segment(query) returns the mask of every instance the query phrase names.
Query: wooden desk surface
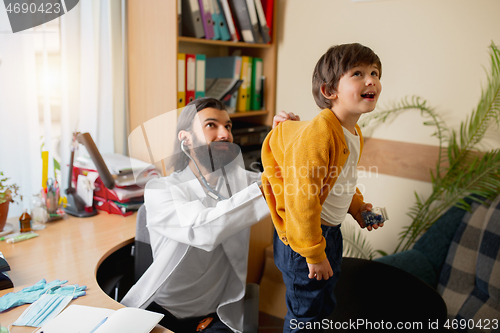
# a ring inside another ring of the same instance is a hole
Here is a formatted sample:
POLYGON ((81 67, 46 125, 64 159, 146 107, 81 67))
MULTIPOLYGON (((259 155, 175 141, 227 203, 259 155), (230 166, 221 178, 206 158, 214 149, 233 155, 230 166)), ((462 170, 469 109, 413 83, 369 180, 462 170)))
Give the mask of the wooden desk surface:
MULTIPOLYGON (((97 268, 105 258, 118 249, 133 241, 135 234, 135 214, 127 217, 109 214, 105 212, 100 212, 96 216, 88 218, 77 218, 69 216, 63 220, 47 223, 45 230, 35 231, 41 236, 14 244, 9 244, 4 241, 0 242, 0 249, 12 269, 8 273, 15 287, 10 289, 0 290, 0 296, 12 292, 16 292, 43 279, 49 282, 56 279, 63 280, 68 280, 68 284, 87 285, 86 295, 78 298, 70 303, 115 309, 119 309, 123 306, 106 295, 97 284, 96 277, 97 268)), ((0 323, 6 327, 15 321, 29 305, 23 305, 0 314, 0 323)), ((33 328, 17 327, 13 330, 17 333, 32 332, 33 328)), ((10 218, 7 222, 19 229, 18 218, 10 218)), ((157 333, 170 331, 158 325, 152 332, 157 333)))

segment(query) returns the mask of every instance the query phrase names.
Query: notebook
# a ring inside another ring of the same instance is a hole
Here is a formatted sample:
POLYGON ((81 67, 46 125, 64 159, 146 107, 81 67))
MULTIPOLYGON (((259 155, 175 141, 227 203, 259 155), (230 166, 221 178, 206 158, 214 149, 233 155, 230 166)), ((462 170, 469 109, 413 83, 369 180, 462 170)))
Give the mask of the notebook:
POLYGON ((79 305, 70 305, 56 317, 35 332, 38 333, 118 333, 148 333, 157 325, 164 315, 157 313, 141 309, 128 307, 117 310, 79 305), (102 325, 98 326, 106 318, 107 318, 102 325))

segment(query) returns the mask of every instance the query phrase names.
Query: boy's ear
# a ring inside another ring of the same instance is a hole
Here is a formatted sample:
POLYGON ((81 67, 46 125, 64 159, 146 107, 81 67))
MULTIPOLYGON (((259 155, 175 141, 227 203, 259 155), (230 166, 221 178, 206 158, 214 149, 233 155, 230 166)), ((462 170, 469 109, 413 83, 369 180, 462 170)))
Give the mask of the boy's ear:
POLYGON ((326 84, 322 84, 320 88, 320 90, 322 94, 326 99, 333 100, 337 98, 337 96, 336 91, 331 91, 329 87, 328 88, 326 84))

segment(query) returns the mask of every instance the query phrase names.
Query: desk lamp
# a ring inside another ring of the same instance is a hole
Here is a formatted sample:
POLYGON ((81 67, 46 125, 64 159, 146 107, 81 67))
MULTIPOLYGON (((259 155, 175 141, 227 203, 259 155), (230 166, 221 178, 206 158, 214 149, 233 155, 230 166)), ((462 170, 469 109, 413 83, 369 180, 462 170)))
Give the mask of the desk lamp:
POLYGON ((76 189, 72 186, 73 168, 75 150, 78 148, 78 143, 84 144, 95 166, 104 185, 109 189, 114 188, 115 182, 95 144, 89 133, 83 133, 75 132, 73 135, 73 141, 71 147, 70 167, 70 172, 67 191, 66 189, 67 201, 67 207, 63 210, 69 214, 78 217, 88 217, 96 215, 98 212, 93 206, 90 211, 85 209, 85 203, 81 197, 76 193, 76 189))

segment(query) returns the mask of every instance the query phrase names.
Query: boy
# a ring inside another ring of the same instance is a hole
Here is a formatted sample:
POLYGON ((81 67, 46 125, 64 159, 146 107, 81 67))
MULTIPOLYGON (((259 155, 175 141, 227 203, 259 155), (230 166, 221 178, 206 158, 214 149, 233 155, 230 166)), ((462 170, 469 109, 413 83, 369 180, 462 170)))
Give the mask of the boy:
MULTIPOLYGON (((297 331, 307 323, 316 323, 315 329, 321 327, 321 321, 332 313, 336 303, 333 290, 340 273, 340 266, 342 255, 342 236, 339 228, 348 211, 362 227, 366 227, 360 213, 365 210, 371 210, 372 205, 364 203, 362 195, 356 187, 356 170, 363 144, 361 132, 357 122, 362 113, 371 112, 375 107, 382 88, 380 83, 381 63, 377 55, 369 48, 356 43, 333 46, 319 59, 313 74, 313 95, 318 106, 324 110, 310 122, 284 122, 270 132, 262 147, 263 175, 263 188, 276 231, 274 241, 274 257, 277 267, 281 270, 286 287, 287 314, 285 318, 284 332, 297 331)), ((377 229, 379 224, 372 227, 377 229)))

